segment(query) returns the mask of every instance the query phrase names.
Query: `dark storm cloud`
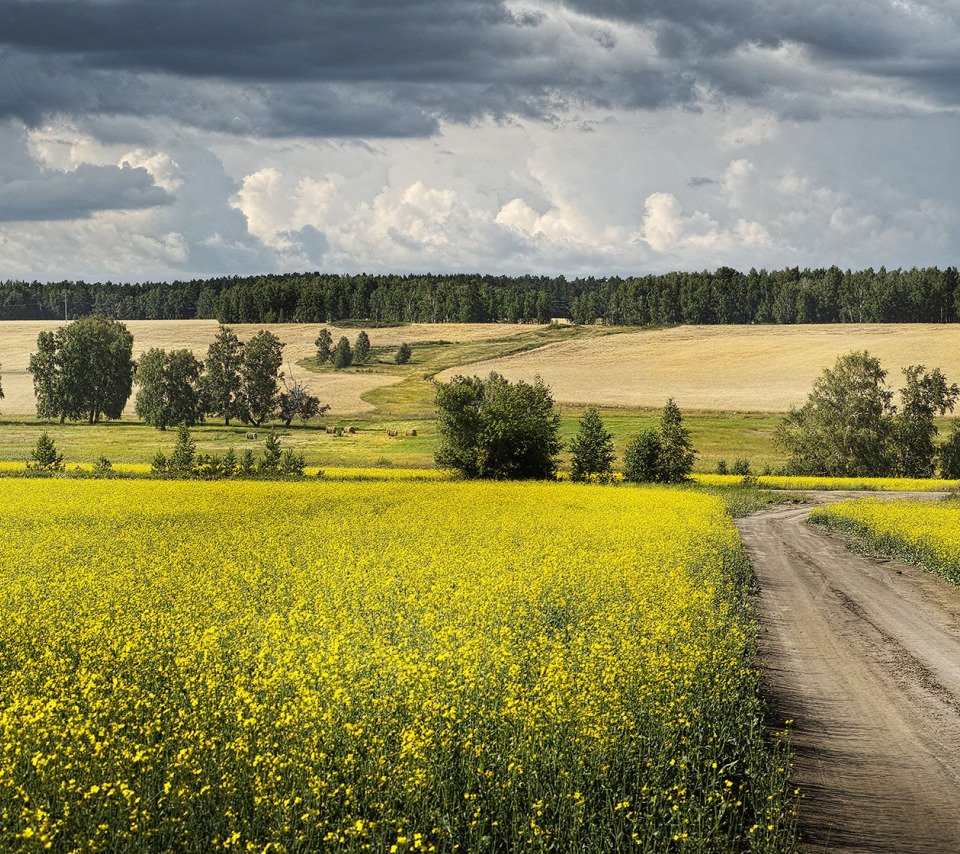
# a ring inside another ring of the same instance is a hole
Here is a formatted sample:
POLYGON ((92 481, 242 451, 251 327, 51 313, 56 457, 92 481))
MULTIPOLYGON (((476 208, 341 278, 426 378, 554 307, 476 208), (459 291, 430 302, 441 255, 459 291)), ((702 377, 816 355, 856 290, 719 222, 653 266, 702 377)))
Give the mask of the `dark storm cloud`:
POLYGON ((154 184, 152 177, 142 168, 119 167, 82 164, 73 172, 48 172, 41 175, 0 182, 0 221, 35 221, 82 219, 99 210, 129 210, 146 208, 169 203, 172 199, 167 192, 154 184))
POLYGON ((889 0, 848 0, 842 3, 815 3, 799 0, 567 0, 564 6, 540 0, 523 13, 499 0, 170 0, 0 0, 0 113, 34 125, 55 113, 160 116, 203 129, 241 134, 376 137, 428 136, 440 120, 471 121, 484 116, 548 118, 573 105, 645 109, 675 105, 695 106, 703 92, 761 102, 783 114, 817 111, 801 74, 778 80, 742 59, 742 48, 798 45, 826 67, 894 80, 940 103, 956 104, 960 90, 957 12, 948 4, 907 7, 889 0), (651 35, 657 55, 620 48, 616 27, 636 27, 651 35), (593 18, 588 24, 567 25, 564 7, 593 18))

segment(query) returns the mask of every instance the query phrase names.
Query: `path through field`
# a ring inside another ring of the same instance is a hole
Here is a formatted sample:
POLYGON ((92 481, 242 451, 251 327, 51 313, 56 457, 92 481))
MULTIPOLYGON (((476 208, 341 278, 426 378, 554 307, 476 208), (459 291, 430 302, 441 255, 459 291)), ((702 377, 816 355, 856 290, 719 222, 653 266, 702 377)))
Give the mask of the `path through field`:
POLYGON ((760 584, 759 606, 766 685, 778 715, 795 720, 792 740, 796 751, 794 779, 806 795, 801 804, 801 826, 811 851, 960 852, 960 588, 924 571, 898 562, 867 559, 847 551, 841 538, 804 524, 810 507, 778 508, 737 521, 760 584))

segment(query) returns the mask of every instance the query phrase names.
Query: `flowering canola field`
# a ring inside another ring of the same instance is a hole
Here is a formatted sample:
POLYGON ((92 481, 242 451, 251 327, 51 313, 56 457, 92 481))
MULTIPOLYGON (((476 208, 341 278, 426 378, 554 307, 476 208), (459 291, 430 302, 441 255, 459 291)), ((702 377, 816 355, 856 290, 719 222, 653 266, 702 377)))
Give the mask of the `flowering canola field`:
POLYGON ((0 850, 482 851, 783 850, 793 845, 784 750, 766 746, 751 650, 753 628, 745 602, 748 574, 735 530, 715 497, 671 489, 609 489, 561 484, 187 482, 7 479, 0 487, 0 850))
MULTIPOLYGON (((806 476, 758 475, 753 477, 754 484, 760 488, 792 490, 883 491, 943 492, 960 488, 960 481, 929 478, 914 478, 882 477, 870 478, 806 476)), ((736 486, 742 483, 744 476, 693 473, 691 479, 702 486, 736 486)))
POLYGON ((937 502, 909 500, 886 501, 871 499, 847 501, 814 510, 810 517, 811 521, 829 528, 853 534, 855 547, 868 549, 873 552, 898 556, 960 583, 960 504, 955 500, 937 502))

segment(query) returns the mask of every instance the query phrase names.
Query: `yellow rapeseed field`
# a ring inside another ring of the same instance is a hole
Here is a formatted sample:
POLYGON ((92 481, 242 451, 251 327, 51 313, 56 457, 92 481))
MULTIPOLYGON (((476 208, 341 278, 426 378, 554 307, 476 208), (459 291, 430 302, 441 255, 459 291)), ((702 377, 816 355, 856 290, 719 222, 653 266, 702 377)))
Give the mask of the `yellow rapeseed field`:
POLYGON ((854 547, 864 548, 877 553, 894 555, 938 573, 960 584, 960 503, 954 500, 932 502, 928 501, 862 499, 843 502, 814 510, 811 514, 811 521, 829 528, 854 534, 854 547))
POLYGON ((0 480, 0 850, 113 851, 442 851, 785 850, 793 845, 784 751, 765 745, 746 596, 750 577, 735 530, 717 498, 684 490, 592 487, 565 484, 185 482, 15 479, 0 480))
MULTIPOLYGON (((928 478, 869 477, 865 478, 813 476, 796 476, 760 475, 752 478, 754 485, 764 488, 790 490, 886 491, 929 492, 944 492, 960 488, 960 481, 928 478)), ((690 479, 703 486, 737 486, 743 482, 743 476, 693 473, 690 479)))

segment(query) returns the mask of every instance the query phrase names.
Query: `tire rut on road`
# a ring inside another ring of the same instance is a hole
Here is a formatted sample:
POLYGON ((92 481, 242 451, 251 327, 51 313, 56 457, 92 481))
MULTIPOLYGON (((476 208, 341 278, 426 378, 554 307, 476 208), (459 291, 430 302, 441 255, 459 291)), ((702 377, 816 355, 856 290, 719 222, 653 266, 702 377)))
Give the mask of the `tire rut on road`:
POLYGON ((759 582, 757 602, 765 688, 778 717, 795 720, 791 740, 795 750, 794 781, 804 792, 799 821, 810 851, 960 852, 960 588, 920 569, 895 561, 878 561, 848 552, 843 539, 805 524, 809 507, 767 510, 736 521, 759 582))

